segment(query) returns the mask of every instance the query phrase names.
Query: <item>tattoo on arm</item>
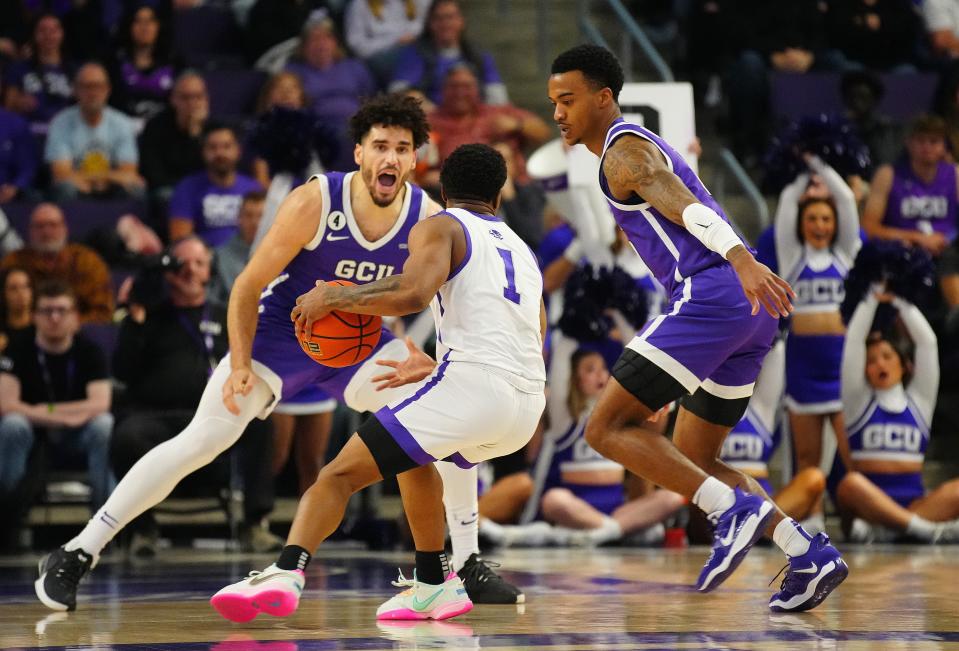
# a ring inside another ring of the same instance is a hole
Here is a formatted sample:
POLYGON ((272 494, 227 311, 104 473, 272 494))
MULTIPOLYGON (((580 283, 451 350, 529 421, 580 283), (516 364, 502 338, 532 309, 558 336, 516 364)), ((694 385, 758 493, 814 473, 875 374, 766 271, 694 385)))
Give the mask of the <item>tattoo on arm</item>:
POLYGON ((688 205, 697 202, 696 198, 679 178, 669 170, 663 155, 653 143, 637 136, 625 135, 618 139, 606 153, 603 160, 603 171, 613 195, 620 198, 627 198, 633 193, 648 202, 670 220, 682 226, 682 212, 688 205))
POLYGON ((400 276, 396 275, 383 278, 367 284, 342 287, 335 293, 332 302, 334 309, 349 311, 353 308, 370 305, 376 303, 385 295, 396 291, 401 287, 400 276))

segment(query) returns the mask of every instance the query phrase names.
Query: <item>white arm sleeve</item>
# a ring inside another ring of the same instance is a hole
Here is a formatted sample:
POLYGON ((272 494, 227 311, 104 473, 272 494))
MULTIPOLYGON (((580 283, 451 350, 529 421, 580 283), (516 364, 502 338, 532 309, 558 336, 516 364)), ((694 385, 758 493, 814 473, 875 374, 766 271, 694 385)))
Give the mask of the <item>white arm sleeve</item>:
POLYGON ((765 428, 770 432, 774 431, 780 407, 785 381, 785 341, 778 338, 764 360, 762 368, 756 382, 754 392, 749 402, 749 406, 758 417, 765 428))
POLYGON ((810 163, 811 168, 822 177, 835 202, 837 211, 837 229, 836 248, 848 258, 847 264, 851 265, 860 247, 859 227, 860 221, 855 196, 851 188, 841 176, 830 166, 817 157, 813 156, 810 163))
POLYGON ((780 195, 774 220, 774 233, 779 274, 785 278, 791 273, 802 256, 802 244, 797 238, 798 202, 809 181, 809 174, 803 173, 783 189, 780 195))
POLYGON ((841 395, 846 423, 850 423, 859 417, 868 404, 872 391, 865 377, 866 341, 879 304, 877 298, 870 292, 867 296, 857 307, 848 325, 842 360, 841 385, 841 395))
POLYGON ((915 346, 913 375, 908 387, 908 394, 919 408, 926 423, 930 423, 936 403, 940 373, 937 338, 932 328, 919 309, 914 305, 903 299, 896 297, 893 302, 915 346))

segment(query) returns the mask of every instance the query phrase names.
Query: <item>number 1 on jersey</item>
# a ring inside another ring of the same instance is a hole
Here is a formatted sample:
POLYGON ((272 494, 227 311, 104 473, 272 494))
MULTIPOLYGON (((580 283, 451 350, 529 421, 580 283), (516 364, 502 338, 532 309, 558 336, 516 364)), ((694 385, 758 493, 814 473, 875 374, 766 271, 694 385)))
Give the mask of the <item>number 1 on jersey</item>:
POLYGON ((520 304, 521 298, 520 294, 516 291, 515 280, 515 276, 512 253, 510 250, 496 247, 503 261, 505 269, 505 273, 507 284, 503 291, 504 297, 515 304, 520 304))

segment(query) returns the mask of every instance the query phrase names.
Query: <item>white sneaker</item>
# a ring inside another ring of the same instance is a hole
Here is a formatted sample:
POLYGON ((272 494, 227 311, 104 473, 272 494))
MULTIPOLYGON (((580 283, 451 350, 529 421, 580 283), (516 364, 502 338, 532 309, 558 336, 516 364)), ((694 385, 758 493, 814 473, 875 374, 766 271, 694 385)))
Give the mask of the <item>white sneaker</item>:
POLYGON ((378 620, 392 619, 397 620, 424 620, 428 619, 439 620, 447 619, 471 611, 473 605, 462 582, 455 572, 450 573, 442 585, 432 585, 419 582, 414 571, 413 579, 406 579, 400 571, 398 580, 391 583, 397 587, 407 587, 408 589, 395 596, 380 606, 377 610, 376 616, 378 620))
POLYGON ((261 611, 274 616, 283 617, 295 612, 305 581, 304 573, 300 570, 283 570, 273 564, 261 572, 252 571, 246 579, 223 588, 211 598, 210 603, 224 618, 236 622, 246 622, 255 618, 261 611))

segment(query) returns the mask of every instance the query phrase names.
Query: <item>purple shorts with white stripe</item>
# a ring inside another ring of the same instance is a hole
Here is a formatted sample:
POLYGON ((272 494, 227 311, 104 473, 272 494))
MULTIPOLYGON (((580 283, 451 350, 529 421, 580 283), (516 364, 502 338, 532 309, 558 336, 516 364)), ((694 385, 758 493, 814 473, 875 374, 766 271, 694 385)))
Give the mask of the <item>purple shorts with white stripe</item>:
MULTIPOLYGON (((414 393, 375 412, 375 418, 409 461, 405 466, 414 467, 440 460, 452 461, 461 467, 468 468, 482 461, 512 453, 524 446, 532 436, 545 406, 542 382, 532 382, 484 365, 448 360, 448 353, 430 376, 415 387, 414 393)), ((379 460, 379 450, 370 449, 373 456, 379 460)), ((376 439, 363 437, 369 446, 376 439)))
POLYGON ((692 394, 700 387, 711 394, 724 399, 736 399, 749 397, 765 356, 771 347, 778 328, 778 320, 761 309, 754 317, 737 275, 729 263, 702 269, 678 284, 664 313, 651 321, 627 346, 660 367, 692 394))

